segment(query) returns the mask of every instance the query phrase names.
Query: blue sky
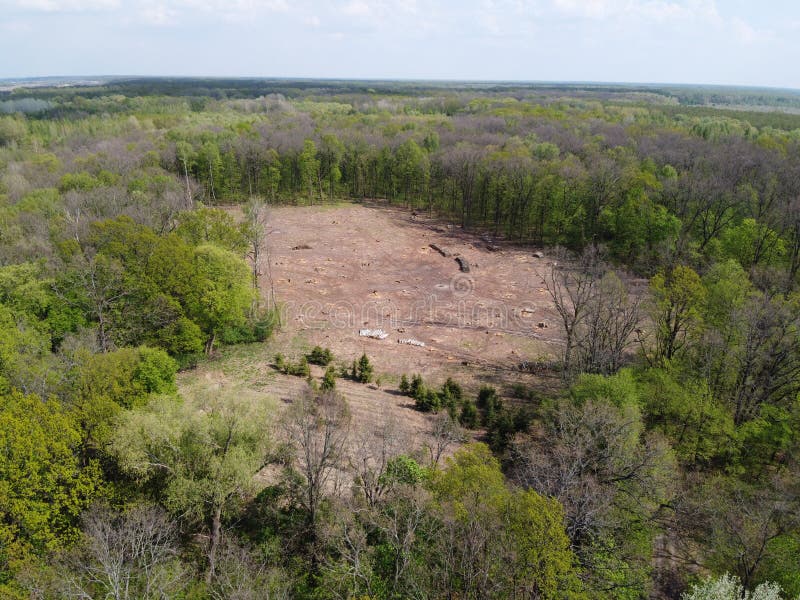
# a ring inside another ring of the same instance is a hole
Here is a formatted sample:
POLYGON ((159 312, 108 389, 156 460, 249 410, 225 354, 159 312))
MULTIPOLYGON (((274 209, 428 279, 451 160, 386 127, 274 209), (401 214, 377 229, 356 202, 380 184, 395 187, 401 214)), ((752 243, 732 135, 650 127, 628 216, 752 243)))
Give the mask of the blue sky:
POLYGON ((800 88, 800 2, 789 0, 353 0, 0 0, 0 77, 109 74, 515 80, 657 82, 729 84, 800 88))

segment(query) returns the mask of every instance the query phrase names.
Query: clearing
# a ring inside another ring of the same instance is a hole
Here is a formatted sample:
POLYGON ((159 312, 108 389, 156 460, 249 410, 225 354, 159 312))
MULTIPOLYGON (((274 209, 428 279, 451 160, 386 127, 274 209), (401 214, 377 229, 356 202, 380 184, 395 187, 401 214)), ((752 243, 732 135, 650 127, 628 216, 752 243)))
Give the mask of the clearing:
MULTIPOLYGON (((337 388, 348 398, 356 423, 378 424, 389 418, 422 444, 430 428, 430 416, 415 411, 411 400, 394 392, 402 374, 420 373, 430 385, 438 385, 451 376, 472 396, 482 382, 494 385, 502 392, 515 383, 549 385, 540 378, 519 370, 522 362, 553 358, 560 353, 560 329, 542 278, 551 262, 536 253, 463 232, 399 209, 347 204, 270 208, 267 229, 267 255, 260 266, 262 295, 269 299, 273 291, 282 315, 282 328, 266 343, 224 349, 217 358, 178 378, 182 393, 190 393, 199 386, 219 385, 221 393, 287 403, 306 385, 301 378, 283 375, 271 367, 276 351, 295 361, 315 345, 332 349, 336 364, 345 365, 366 352, 381 382, 380 386, 337 380, 337 388), (386 339, 374 339, 358 334, 363 329, 384 331, 386 339), (469 272, 461 272, 458 257, 469 264, 469 272)), ((319 378, 323 370, 312 366, 312 373, 319 378)))

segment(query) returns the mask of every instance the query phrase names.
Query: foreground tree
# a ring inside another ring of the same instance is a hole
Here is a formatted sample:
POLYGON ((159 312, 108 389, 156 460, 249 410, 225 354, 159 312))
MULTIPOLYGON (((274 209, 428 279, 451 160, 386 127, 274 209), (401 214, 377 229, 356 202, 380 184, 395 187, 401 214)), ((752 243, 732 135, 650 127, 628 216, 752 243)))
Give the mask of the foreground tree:
POLYGON ((217 551, 222 539, 223 519, 237 514, 242 502, 255 492, 254 476, 266 463, 269 446, 264 416, 259 408, 249 403, 233 401, 214 395, 195 402, 184 402, 171 398, 158 398, 143 409, 125 413, 113 443, 113 451, 122 469, 144 485, 151 487, 157 499, 163 501, 169 510, 208 535, 206 580, 210 582, 215 577, 217 551))
POLYGON ((91 599, 136 600, 153 600, 172 597, 180 593, 187 580, 187 571, 178 558, 177 528, 164 511, 155 507, 138 506, 121 513, 102 507, 95 507, 85 515, 83 524, 84 542, 74 551, 67 555, 59 569, 64 593, 68 597, 91 599))
POLYGON ((23 562, 37 555, 42 556, 66 547, 80 539, 79 518, 81 513, 103 490, 100 469, 94 461, 84 465, 78 452, 81 442, 81 431, 69 414, 55 401, 44 401, 38 397, 14 392, 0 396, 0 517, 0 584, 23 562))
POLYGON ((507 487, 498 462, 484 444, 474 444, 457 451, 452 459, 448 459, 446 469, 435 476, 431 488, 437 503, 441 529, 434 542, 436 562, 434 585, 441 596, 471 599, 519 597, 538 598, 583 598, 574 565, 575 559, 565 532, 562 508, 556 500, 546 498, 533 491, 512 491, 507 487))
POLYGON ((675 466, 673 454, 666 441, 658 434, 644 432, 635 389, 629 375, 624 371, 614 377, 587 376, 573 389, 574 399, 562 400, 545 420, 545 434, 541 437, 518 435, 512 448, 512 478, 524 486, 559 501, 564 505, 567 532, 596 593, 641 593, 647 586, 655 518, 672 497, 675 466))
POLYGON ((294 454, 294 461, 287 464, 288 475, 298 483, 297 498, 307 514, 307 524, 312 544, 316 542, 320 507, 326 493, 335 493, 340 483, 336 478, 346 462, 345 450, 350 428, 350 410, 344 397, 333 391, 317 392, 308 388, 295 400, 283 419, 283 426, 287 442, 294 454))
POLYGON ((746 590, 737 577, 726 574, 718 578, 709 578, 702 582, 693 586, 690 591, 683 594, 680 600, 783 600, 783 591, 778 584, 770 583, 759 584, 752 592, 746 590))

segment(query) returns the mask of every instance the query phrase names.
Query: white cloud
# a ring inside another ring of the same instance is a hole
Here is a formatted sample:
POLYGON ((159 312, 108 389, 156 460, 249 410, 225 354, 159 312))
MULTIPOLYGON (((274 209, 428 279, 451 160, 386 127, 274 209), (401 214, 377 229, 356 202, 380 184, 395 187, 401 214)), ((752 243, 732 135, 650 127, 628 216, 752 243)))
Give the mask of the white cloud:
POLYGON ((18 9, 47 12, 80 12, 115 9, 120 6, 119 0, 16 0, 16 1, 0 3, 1 4, 7 4, 18 9))
POLYGON ((715 0, 553 0, 553 5, 556 11, 567 17, 590 19, 607 19, 625 17, 633 17, 642 18, 648 21, 661 22, 681 20, 712 21, 719 19, 719 14, 715 0))
POLYGON ((359 17, 365 17, 371 15, 371 9, 368 4, 359 0, 355 0, 345 5, 341 10, 342 13, 347 15, 359 17))
POLYGON ((209 13, 214 13, 230 15, 255 16, 259 13, 264 12, 285 12, 289 10, 289 5, 286 0, 175 0, 172 2, 166 2, 163 4, 171 4, 176 8, 189 8, 209 13))
POLYGON ((156 4, 148 4, 141 8, 141 16, 143 21, 148 24, 158 26, 165 26, 174 24, 177 20, 178 12, 174 9, 163 3, 156 4))
POLYGON ((748 23, 740 18, 737 17, 730 20, 730 27, 733 31, 738 41, 744 44, 748 45, 770 40, 774 38, 774 34, 771 30, 757 29, 748 23))

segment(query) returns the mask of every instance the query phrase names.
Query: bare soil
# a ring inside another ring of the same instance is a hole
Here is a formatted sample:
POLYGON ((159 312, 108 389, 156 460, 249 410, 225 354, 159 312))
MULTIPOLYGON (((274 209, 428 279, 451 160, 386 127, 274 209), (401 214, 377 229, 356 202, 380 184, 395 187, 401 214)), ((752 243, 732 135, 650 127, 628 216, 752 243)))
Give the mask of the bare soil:
MULTIPOLYGON (((341 367, 367 353, 381 385, 363 385, 340 378, 336 386, 349 400, 355 423, 379 424, 388 419, 400 424, 418 448, 424 443, 430 429, 430 416, 415 411, 410 399, 395 392, 402 374, 420 373, 430 385, 438 385, 451 376, 473 394, 483 382, 497 386, 501 391, 518 382, 532 387, 551 386, 555 381, 520 371, 522 362, 552 359, 560 353, 560 329, 542 278, 551 260, 536 257, 531 249, 522 249, 470 234, 394 208, 350 205, 272 208, 269 214, 266 257, 259 266, 261 290, 266 302, 274 297, 282 313, 282 327, 269 342, 224 350, 217 359, 180 378, 181 391, 188 392, 196 385, 220 384, 232 392, 288 402, 306 385, 302 379, 278 373, 271 365, 276 351, 295 361, 315 345, 330 348, 341 367), (384 341, 359 336, 360 329, 381 329, 390 335, 384 341), (467 259, 470 272, 461 272, 456 258, 467 259), (425 343, 424 347, 398 343, 410 339, 425 343)), ((323 372, 314 366, 313 374, 319 378, 323 372)))
POLYGON ((559 330, 542 275, 549 264, 548 258, 536 258, 531 251, 510 247, 494 251, 487 249, 489 242, 456 229, 436 225, 404 211, 356 205, 334 207, 275 208, 271 211, 268 241, 269 266, 262 266, 261 288, 267 296, 272 286, 282 310, 284 327, 279 336, 288 342, 299 336, 308 344, 330 348, 338 358, 355 358, 365 351, 380 372, 398 377, 403 373, 419 373, 439 380, 460 366, 491 372, 517 370, 519 363, 558 355, 559 330), (383 329, 390 336, 383 341, 359 336, 359 329, 383 329), (462 273, 456 259, 462 257, 470 263, 470 273, 462 273), (397 343, 405 338, 425 342, 424 348, 397 343), (445 258, 432 244, 453 254, 445 258))

